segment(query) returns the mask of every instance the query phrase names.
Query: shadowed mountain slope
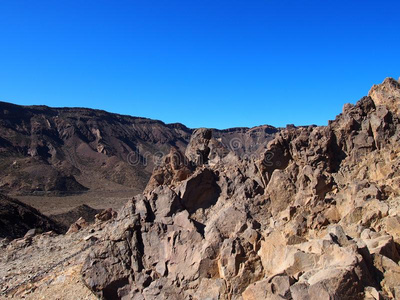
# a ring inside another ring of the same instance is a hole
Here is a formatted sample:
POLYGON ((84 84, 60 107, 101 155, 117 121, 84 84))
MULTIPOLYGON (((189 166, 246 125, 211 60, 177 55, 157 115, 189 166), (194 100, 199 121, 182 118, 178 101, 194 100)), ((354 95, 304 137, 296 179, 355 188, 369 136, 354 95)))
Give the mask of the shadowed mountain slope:
MULTIPOLYGON (((105 111, 81 108, 52 108, 44 106, 20 106, 0 101, 0 190, 13 193, 74 192, 82 192, 89 189, 102 190, 123 190, 132 189, 139 192, 144 189, 155 165, 160 162, 160 158, 169 153, 171 147, 184 150, 193 131, 181 124, 166 124, 160 121, 109 113, 105 111)), ((238 152, 256 149, 272 138, 277 129, 269 126, 262 126, 251 129, 239 128, 227 130, 214 130, 221 140, 238 152)))
POLYGON ((62 227, 51 219, 43 215, 35 209, 15 199, 0 194, 0 238, 8 238, 12 239, 24 236, 27 231, 34 228, 40 231, 49 231, 62 232, 62 227))

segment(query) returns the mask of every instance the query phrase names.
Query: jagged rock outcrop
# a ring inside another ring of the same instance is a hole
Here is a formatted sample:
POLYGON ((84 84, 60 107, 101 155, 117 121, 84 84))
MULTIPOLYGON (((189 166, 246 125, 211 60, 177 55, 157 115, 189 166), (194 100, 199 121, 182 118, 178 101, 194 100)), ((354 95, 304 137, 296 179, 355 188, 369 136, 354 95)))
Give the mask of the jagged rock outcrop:
POLYGON ((85 219, 88 222, 94 222, 95 218, 95 215, 101 212, 101 210, 97 209, 95 209, 87 205, 83 204, 83 205, 78 206, 64 213, 57 214, 48 216, 59 224, 60 224, 66 228, 68 228, 81 217, 85 219))
POLYGON ((399 144, 400 118, 398 114, 400 86, 394 79, 387 79, 380 85, 374 86, 369 94, 354 105, 346 104, 341 114, 327 126, 289 127, 278 132, 259 158, 245 157, 231 151, 207 129, 200 129, 194 132, 184 155, 176 149, 154 173, 145 192, 133 198, 104 230, 103 238, 86 259, 82 272, 84 282, 99 298, 107 299, 300 299, 400 299, 400 269, 399 265, 400 211, 400 149, 399 144))

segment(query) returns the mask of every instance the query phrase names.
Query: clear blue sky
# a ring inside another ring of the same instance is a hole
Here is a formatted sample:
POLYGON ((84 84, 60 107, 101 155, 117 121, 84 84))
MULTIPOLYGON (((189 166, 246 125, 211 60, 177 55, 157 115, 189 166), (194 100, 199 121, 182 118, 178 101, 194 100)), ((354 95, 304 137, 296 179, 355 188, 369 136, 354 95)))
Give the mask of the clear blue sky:
POLYGON ((384 77, 400 77, 400 1, 284 0, 180 0, 132 0, 128 1, 98 0, 62 0, 40 1, 2 0, 0 4, 0 100, 21 104, 42 104, 52 106, 79 106, 102 109, 113 112, 159 119, 165 122, 181 122, 190 127, 212 127, 221 128, 267 124, 283 126, 290 122, 297 125, 314 124, 323 125, 340 113, 344 102, 355 102, 367 93, 372 84, 382 82, 384 77))

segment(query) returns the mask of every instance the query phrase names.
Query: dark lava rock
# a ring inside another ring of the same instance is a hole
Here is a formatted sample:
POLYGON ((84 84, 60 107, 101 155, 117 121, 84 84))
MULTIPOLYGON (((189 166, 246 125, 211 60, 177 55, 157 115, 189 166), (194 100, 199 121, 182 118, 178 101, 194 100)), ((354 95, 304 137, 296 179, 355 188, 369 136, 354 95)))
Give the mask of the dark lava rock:
POLYGON ((29 230, 34 229, 38 232, 43 231, 41 232, 50 231, 61 232, 62 228, 56 222, 40 213, 39 211, 15 199, 0 194, 0 238, 9 238, 11 239, 23 237, 29 230))

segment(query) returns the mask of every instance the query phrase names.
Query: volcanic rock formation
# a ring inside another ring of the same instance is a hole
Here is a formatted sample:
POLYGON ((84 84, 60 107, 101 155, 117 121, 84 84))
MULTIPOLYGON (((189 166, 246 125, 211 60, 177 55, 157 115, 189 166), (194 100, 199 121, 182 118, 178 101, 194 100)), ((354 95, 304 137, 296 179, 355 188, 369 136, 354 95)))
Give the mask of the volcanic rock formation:
POLYGON ((83 281, 97 296, 106 299, 255 299, 400 299, 400 268, 399 264, 400 220, 400 114, 400 83, 389 78, 380 85, 374 86, 367 97, 362 98, 356 105, 346 104, 341 114, 327 126, 289 127, 278 132, 259 158, 244 156, 234 152, 209 129, 195 130, 185 153, 176 146, 164 160, 164 164, 156 169, 144 193, 133 198, 104 229, 99 242, 89 254, 82 269, 83 281))
MULTIPOLYGON (((160 158, 169 153, 171 146, 184 151, 193 131, 181 124, 165 124, 160 121, 108 113, 104 111, 80 108, 51 108, 44 106, 20 106, 0 101, 0 190, 7 193, 49 193, 82 192, 88 190, 124 190, 131 189, 135 192, 142 192, 160 158)), ((212 130, 221 141, 227 143, 232 142, 226 146, 239 153, 255 152, 269 141, 278 130, 270 126, 261 126, 253 128, 237 128, 225 130, 212 130)))

